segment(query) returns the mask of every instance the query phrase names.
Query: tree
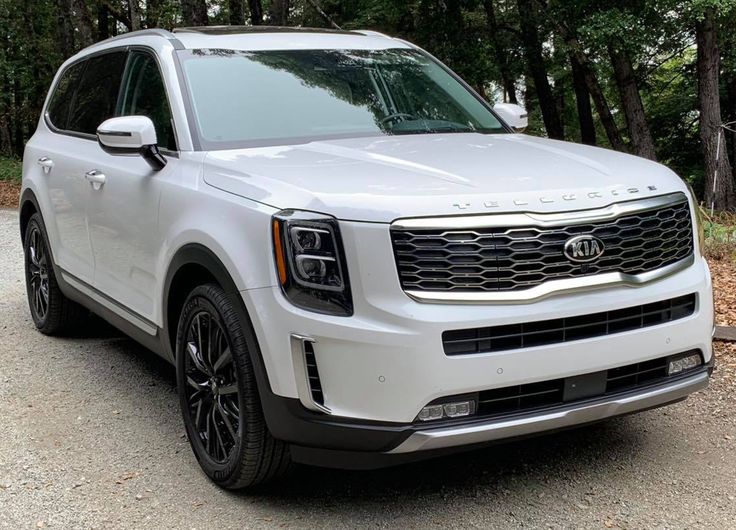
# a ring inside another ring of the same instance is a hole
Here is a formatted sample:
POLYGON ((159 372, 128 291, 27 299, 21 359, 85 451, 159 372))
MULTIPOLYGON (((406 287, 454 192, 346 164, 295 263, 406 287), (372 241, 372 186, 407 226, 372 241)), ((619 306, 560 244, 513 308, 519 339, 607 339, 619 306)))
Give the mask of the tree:
POLYGON ((501 83, 504 91, 505 101, 512 103, 517 104, 516 84, 511 71, 508 59, 509 55, 509 50, 504 47, 504 43, 501 38, 493 0, 483 0, 483 6, 486 17, 486 22, 488 30, 488 35, 493 51, 495 62, 501 77, 501 83))
POLYGON ((714 6, 707 6, 697 19, 695 24, 697 48, 698 95, 700 115, 700 136, 703 147, 705 166, 705 202, 718 209, 733 209, 736 205, 732 170, 721 128, 722 122, 719 90, 720 86, 720 55, 719 51, 716 18, 716 10, 714 6))
POLYGON ((250 13, 250 20, 251 24, 255 26, 263 24, 263 10, 261 0, 248 0, 249 7, 250 13))
POLYGON ((539 33, 538 22, 538 12, 534 0, 517 0, 517 7, 519 14, 521 34, 528 71, 534 83, 535 90, 540 106, 547 135, 551 138, 558 139, 564 139, 564 130, 549 79, 542 48, 542 40, 539 33))
POLYGON ((612 42, 609 46, 609 52, 621 101, 621 105, 626 118, 627 126, 632 145, 632 153, 653 160, 657 159, 655 148, 649 128, 631 59, 626 51, 619 48, 612 42))
POLYGON ((582 143, 590 145, 596 145, 596 135, 595 124, 592 111, 590 99, 590 93, 586 81, 584 70, 574 55, 570 55, 570 61, 579 122, 581 138, 582 143))
POLYGON ((243 0, 228 0, 229 14, 229 23, 232 25, 245 25, 245 16, 243 0))
POLYGON ((287 26, 288 24, 290 4, 290 0, 272 0, 269 15, 271 25, 282 26, 287 26))
POLYGON ((183 24, 187 26, 202 26, 208 24, 208 17, 206 0, 181 0, 183 24))

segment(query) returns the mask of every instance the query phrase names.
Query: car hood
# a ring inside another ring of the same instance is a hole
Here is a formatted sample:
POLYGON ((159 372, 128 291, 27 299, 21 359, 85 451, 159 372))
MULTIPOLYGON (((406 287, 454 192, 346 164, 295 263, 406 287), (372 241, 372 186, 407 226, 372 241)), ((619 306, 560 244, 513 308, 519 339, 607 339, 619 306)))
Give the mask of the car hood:
POLYGON ((210 186, 281 209, 303 209, 330 214, 340 219, 390 223, 397 218, 522 211, 549 212, 594 208, 617 202, 685 190, 684 183, 665 167, 647 160, 609 150, 516 134, 487 135, 471 133, 360 138, 310 142, 306 144, 264 147, 208 152, 203 177, 210 186))

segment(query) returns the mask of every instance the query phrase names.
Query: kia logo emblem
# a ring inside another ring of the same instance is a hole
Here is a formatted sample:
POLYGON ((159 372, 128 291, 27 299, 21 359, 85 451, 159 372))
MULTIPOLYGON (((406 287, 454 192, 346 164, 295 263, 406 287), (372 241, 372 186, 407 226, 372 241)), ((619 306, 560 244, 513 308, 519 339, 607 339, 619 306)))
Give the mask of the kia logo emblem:
POLYGON ((570 238, 566 241, 564 247, 564 254, 570 261, 582 263, 593 261, 602 255, 604 250, 604 243, 599 239, 591 235, 581 235, 570 238))

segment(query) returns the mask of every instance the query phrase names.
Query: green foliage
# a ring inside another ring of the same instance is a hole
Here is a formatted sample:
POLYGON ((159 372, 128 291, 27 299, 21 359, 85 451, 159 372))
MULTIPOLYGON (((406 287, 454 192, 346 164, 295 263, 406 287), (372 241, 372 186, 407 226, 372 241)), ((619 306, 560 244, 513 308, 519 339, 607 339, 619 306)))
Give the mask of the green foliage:
POLYGON ((20 182, 22 174, 22 166, 21 161, 15 158, 0 156, 0 181, 20 182))
MULTIPOLYGON (((332 21, 347 29, 372 29, 412 41, 445 62, 492 103, 502 100, 510 78, 519 100, 530 113, 529 134, 545 135, 540 109, 522 46, 522 28, 534 25, 542 40, 542 54, 567 139, 579 142, 581 129, 571 71, 569 42, 563 37, 566 31, 578 40, 625 141, 629 141, 621 99, 611 64, 611 51, 625 54, 631 62, 658 157, 702 192, 703 160, 698 132, 696 61, 693 26, 708 9, 718 14, 722 60, 722 104, 725 120, 736 120, 736 0, 622 0, 610 3, 597 0, 532 0, 538 15, 532 20, 520 20, 517 0, 290 0, 289 25, 330 27, 332 21), (495 14, 495 31, 491 30, 489 11, 495 14), (317 3, 326 16, 313 7, 317 3)), ((46 92, 60 63, 80 48, 101 37, 153 25, 170 29, 182 24, 182 3, 188 0, 3 0, 0 4, 0 25, 3 42, 0 53, 0 153, 21 157, 24 143, 35 129, 46 92), (137 11, 137 20, 129 19, 137 11)), ((209 24, 228 24, 230 0, 207 0, 209 24)), ((598 145, 610 145, 598 117, 594 112, 598 145)), ((727 146, 732 157, 736 159, 736 134, 727 137, 727 146)), ((265 19, 274 0, 260 0, 265 19)), ((247 19, 252 0, 242 0, 247 19)), ((13 163, 3 159, 2 168, 11 167, 13 163)))

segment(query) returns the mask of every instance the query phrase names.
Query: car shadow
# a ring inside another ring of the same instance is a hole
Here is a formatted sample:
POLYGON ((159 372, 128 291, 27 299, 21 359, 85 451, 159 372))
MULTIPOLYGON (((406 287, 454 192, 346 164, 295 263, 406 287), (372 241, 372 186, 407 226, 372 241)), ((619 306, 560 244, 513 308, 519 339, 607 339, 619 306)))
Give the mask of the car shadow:
MULTIPOLYGON (((402 505, 426 502, 428 498, 442 499, 449 491, 455 497, 502 499, 507 496, 528 494, 530 486, 550 490, 558 481, 579 482, 597 475, 599 481, 620 471, 622 465, 635 467, 649 436, 664 436, 666 447, 668 432, 649 433, 643 415, 620 418, 571 430, 519 440, 400 466, 370 471, 348 471, 297 465, 284 479, 260 488, 224 493, 233 498, 282 509, 314 510, 316 506, 329 507, 347 503, 354 508, 361 505, 380 503, 388 509, 402 505)), ((74 338, 75 343, 104 342, 120 360, 127 364, 141 376, 151 376, 144 384, 160 387, 166 395, 155 397, 172 402, 166 413, 168 427, 157 434, 181 439, 183 428, 179 420, 174 367, 95 316, 85 332, 74 338)), ((139 396, 126 396, 129 388, 108 383, 117 399, 137 400, 139 396)), ((197 467, 192 456, 193 470, 197 467)), ((101 359, 93 356, 85 359, 101 359)))
POLYGON ((545 485, 549 478, 575 481, 588 474, 605 475, 620 468, 622 455, 630 462, 637 457, 635 448, 643 444, 646 433, 635 425, 636 419, 627 417, 556 433, 492 445, 482 448, 400 466, 370 471, 347 471, 299 466, 283 480, 258 490, 234 493, 246 497, 258 497, 262 501, 276 505, 353 502, 376 502, 387 503, 387 507, 394 503, 406 503, 418 498, 439 495, 452 490, 453 496, 475 498, 482 492, 483 496, 528 494, 530 484, 545 485))

